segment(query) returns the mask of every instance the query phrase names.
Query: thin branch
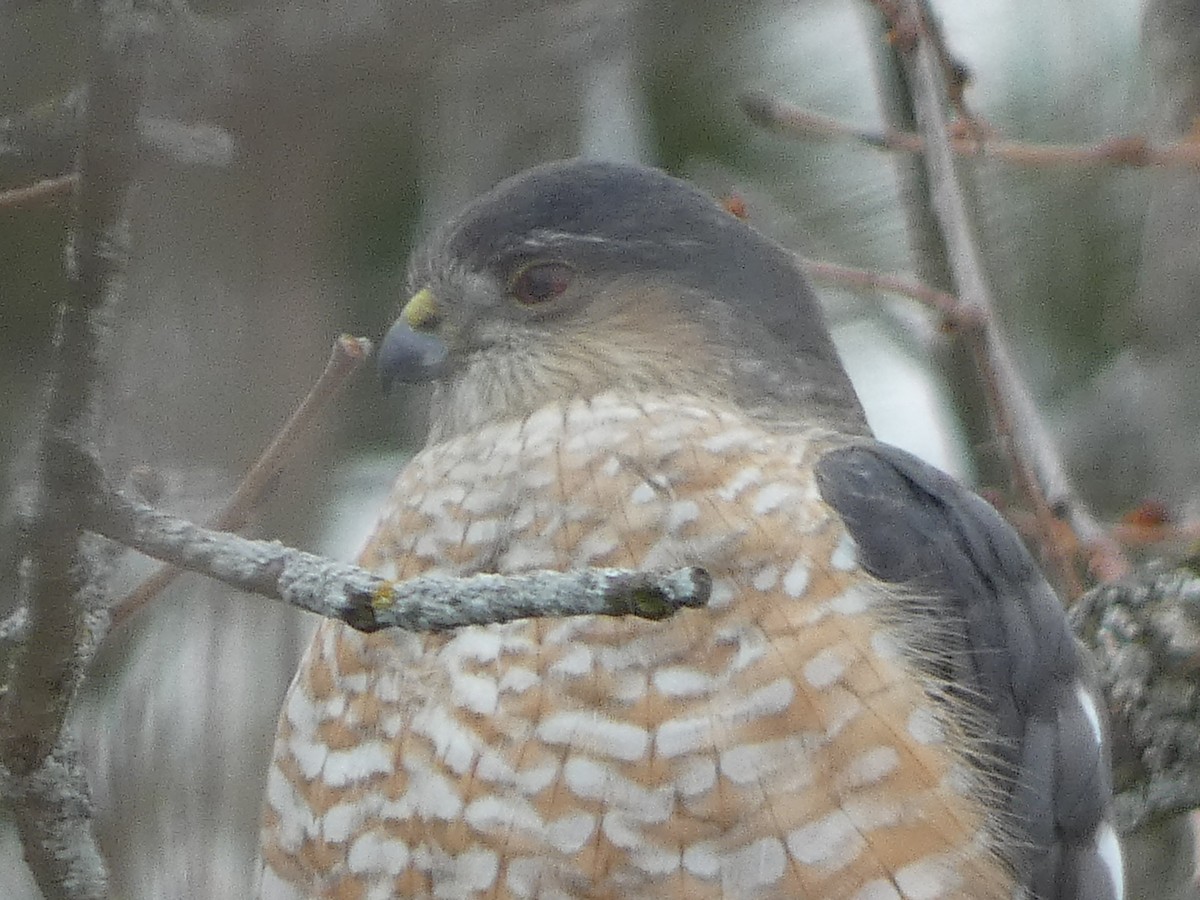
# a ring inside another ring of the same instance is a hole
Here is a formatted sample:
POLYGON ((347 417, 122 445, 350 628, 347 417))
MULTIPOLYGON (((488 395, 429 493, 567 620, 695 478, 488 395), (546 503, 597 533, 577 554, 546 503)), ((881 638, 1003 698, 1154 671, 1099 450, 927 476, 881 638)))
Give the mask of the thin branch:
POLYGON ((985 326, 965 332, 982 375, 996 434, 1003 441, 1015 484, 1031 505, 1038 527, 1039 539, 1056 571, 1058 582, 1073 600, 1082 590, 1071 557, 1071 551, 1060 539, 1056 513, 1064 515, 1086 540, 1100 542, 1119 558, 1120 553, 1104 540, 1102 529, 1083 508, 1071 490, 1056 450, 995 324, 994 307, 955 167, 943 109, 945 95, 940 76, 941 60, 923 25, 926 14, 918 0, 907 0, 884 11, 903 16, 903 21, 892 28, 913 38, 901 47, 924 147, 933 209, 942 233, 956 293, 966 307, 976 307, 985 326))
MULTIPOLYGON (((1073 166, 1080 167, 1121 167, 1134 168, 1157 167, 1200 169, 1200 141, 1188 140, 1154 145, 1145 137, 1136 135, 1112 138, 1090 145, 1061 145, 997 140, 978 128, 970 128, 967 133, 953 133, 948 136, 949 147, 954 154, 964 157, 985 157, 1027 167, 1073 166)), ((921 135, 890 129, 863 128, 827 115, 801 108, 761 93, 748 93, 741 98, 741 106, 746 115, 758 125, 799 137, 853 140, 876 149, 917 154, 926 153, 926 141, 921 135)))
MULTIPOLYGON (((342 335, 335 341, 325 368, 311 389, 245 476, 224 508, 206 524, 211 528, 223 531, 237 531, 244 527, 251 514, 277 476, 292 456, 297 442, 308 433, 319 416, 372 352, 371 342, 365 338, 342 335)), ((180 570, 168 565, 159 569, 141 583, 113 609, 113 626, 118 627, 127 621, 175 580, 180 570)))
POLYGON ((807 258, 798 258, 806 272, 816 280, 824 282, 845 285, 854 289, 880 291, 902 295, 915 300, 940 315, 948 326, 956 330, 977 327, 982 324, 977 309, 966 307, 953 295, 903 277, 807 258))
POLYGON ((78 183, 78 176, 73 173, 39 181, 31 185, 0 191, 0 209, 21 207, 68 196, 78 183))
POLYGON ((613 569, 586 570, 572 573, 544 572, 513 576, 481 575, 460 579, 434 575, 395 583, 360 568, 266 541, 250 540, 229 533, 210 530, 112 492, 103 496, 90 513, 89 527, 113 540, 151 556, 219 580, 240 590, 255 593, 344 622, 365 633, 392 627, 424 632, 538 616, 603 615, 632 615, 650 619, 663 619, 681 608, 704 606, 711 591, 711 577, 701 568, 687 568, 660 575, 613 569))

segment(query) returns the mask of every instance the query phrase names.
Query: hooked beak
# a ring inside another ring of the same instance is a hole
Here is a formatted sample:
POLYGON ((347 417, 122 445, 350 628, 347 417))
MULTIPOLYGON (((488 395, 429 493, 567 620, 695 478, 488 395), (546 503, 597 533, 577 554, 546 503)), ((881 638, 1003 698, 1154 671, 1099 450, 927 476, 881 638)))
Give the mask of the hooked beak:
POLYGON ((378 374, 386 391, 398 383, 422 383, 436 379, 444 370, 448 352, 446 345, 440 338, 430 332, 436 327, 441 318, 436 297, 429 288, 423 288, 414 295, 403 308, 399 317, 386 333, 380 345, 377 357, 378 374))

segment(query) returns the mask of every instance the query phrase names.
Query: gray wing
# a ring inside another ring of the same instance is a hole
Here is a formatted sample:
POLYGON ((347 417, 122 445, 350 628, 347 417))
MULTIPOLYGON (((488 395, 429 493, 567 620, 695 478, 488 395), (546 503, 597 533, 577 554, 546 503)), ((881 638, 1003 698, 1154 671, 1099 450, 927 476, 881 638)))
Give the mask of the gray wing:
POLYGON ((1030 896, 1042 900, 1103 900, 1123 897, 1120 851, 1110 820, 1111 787, 1109 757, 1098 701, 1081 648, 1070 630, 1063 607, 1016 534, 989 504, 944 474, 902 451, 883 444, 865 442, 830 450, 818 461, 817 476, 822 498, 840 514, 856 542, 863 567, 879 579, 915 589, 902 595, 921 598, 901 613, 938 636, 936 652, 921 662, 954 686, 950 689, 978 710, 985 728, 990 774, 1007 806, 1007 823, 1017 840, 1010 858, 1030 896))

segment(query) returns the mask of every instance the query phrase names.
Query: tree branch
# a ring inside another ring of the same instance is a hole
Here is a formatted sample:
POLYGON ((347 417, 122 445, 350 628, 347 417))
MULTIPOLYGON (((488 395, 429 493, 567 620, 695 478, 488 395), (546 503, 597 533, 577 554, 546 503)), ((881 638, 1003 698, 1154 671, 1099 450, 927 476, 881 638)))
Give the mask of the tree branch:
POLYGON ((944 113, 945 91, 941 81, 942 59, 925 23, 929 14, 920 0, 906 0, 897 4, 878 4, 892 19, 893 32, 903 37, 898 41, 925 151, 924 159, 929 181, 932 207, 939 226, 956 295, 964 306, 977 309, 984 327, 965 331, 984 384, 995 431, 1004 446, 1014 482, 1031 506, 1037 526, 1039 543, 1056 572, 1056 581, 1072 600, 1083 591, 1072 560, 1073 548, 1065 545, 1058 526, 1058 516, 1068 520, 1076 533, 1095 546, 1103 548, 1110 567, 1117 566, 1122 554, 1082 505, 1068 483, 1065 470, 1027 388, 1017 371, 995 321, 994 306, 955 167, 944 113))
MULTIPOLYGON (((369 339, 342 335, 335 341, 325 368, 312 388, 248 472, 224 507, 209 523, 210 527, 224 531, 237 531, 242 529, 269 486, 290 459, 296 442, 311 426, 314 420, 373 350, 369 339)), ((113 626, 117 627, 125 623, 170 584, 179 573, 178 569, 166 565, 141 582, 113 611, 113 626)))
POLYGON ((38 468, 22 534, 23 558, 18 580, 18 605, 27 616, 11 654, 6 689, 0 702, 0 763, 26 860, 37 885, 48 898, 103 898, 107 875, 92 836, 86 780, 62 730, 65 717, 102 635, 103 567, 95 538, 85 533, 77 455, 63 450, 70 443, 89 446, 97 437, 97 399, 101 377, 99 350, 104 317, 119 293, 125 256, 123 206, 135 162, 135 122, 144 68, 138 29, 119 5, 85 4, 78 30, 84 41, 81 51, 90 68, 81 128, 73 221, 68 241, 68 292, 60 307, 37 449, 38 468))
MULTIPOLYGON (((1188 140, 1156 145, 1143 136, 1135 135, 1112 138, 1090 145, 1058 145, 1002 140, 976 130, 965 133, 948 134, 950 150, 959 157, 997 159, 1012 165, 1042 168, 1055 166, 1200 169, 1200 141, 1188 140)), ((759 126, 803 138, 847 139, 881 150, 917 154, 927 153, 927 143, 923 135, 892 129, 880 130, 862 127, 821 113, 805 109, 761 93, 746 93, 740 101, 743 112, 759 126)))
POLYGON ((1158 566, 1146 568, 1119 582, 1098 587, 1085 596, 1071 611, 1073 627, 1093 651, 1115 731, 1114 783, 1116 816, 1123 833, 1200 807, 1200 693, 1195 688, 1200 659, 1200 581, 1195 572, 1158 566))
POLYGON ((650 619, 666 618, 681 608, 705 606, 711 592, 711 579, 703 568, 687 568, 660 575, 615 569, 600 569, 566 573, 545 571, 522 575, 478 575, 470 577, 426 576, 400 582, 387 580, 360 568, 287 547, 278 542, 246 539, 229 533, 211 530, 114 493, 102 494, 89 515, 88 527, 115 541, 177 566, 213 577, 240 590, 252 592, 340 621, 367 633, 389 627, 424 632, 543 616, 600 615, 632 615, 650 619))

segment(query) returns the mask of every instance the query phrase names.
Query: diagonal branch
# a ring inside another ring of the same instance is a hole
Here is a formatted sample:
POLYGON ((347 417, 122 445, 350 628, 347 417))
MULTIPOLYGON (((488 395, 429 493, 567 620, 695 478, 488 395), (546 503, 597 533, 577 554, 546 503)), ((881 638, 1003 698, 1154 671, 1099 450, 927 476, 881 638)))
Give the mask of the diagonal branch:
MULTIPOLYGON (((213 529, 237 531, 242 528, 270 485, 291 457, 296 442, 372 351, 369 339, 342 335, 335 341, 326 367, 312 388, 245 476, 228 502, 209 524, 213 529)), ((113 628, 126 622, 174 581, 180 570, 165 565, 143 581, 113 609, 113 628)))

